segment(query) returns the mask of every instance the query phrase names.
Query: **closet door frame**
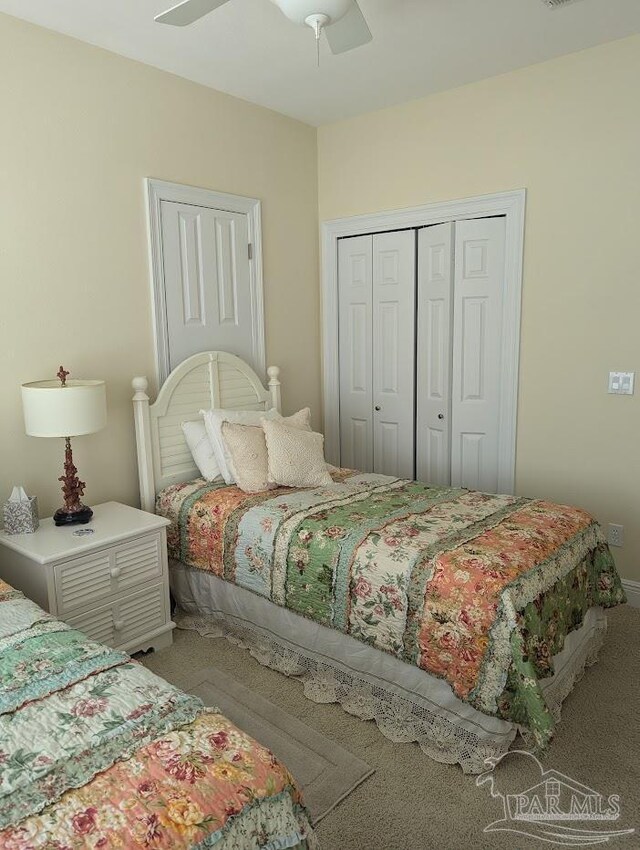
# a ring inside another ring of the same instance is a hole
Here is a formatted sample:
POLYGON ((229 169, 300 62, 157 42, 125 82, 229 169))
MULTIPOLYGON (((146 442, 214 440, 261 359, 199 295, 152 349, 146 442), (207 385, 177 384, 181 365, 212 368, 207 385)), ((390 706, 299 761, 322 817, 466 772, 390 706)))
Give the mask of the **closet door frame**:
POLYGON ((516 441, 522 281, 523 265, 526 188, 513 191, 425 205, 417 207, 326 221, 322 223, 322 272, 321 277, 323 308, 324 430, 326 456, 331 463, 340 463, 340 436, 338 330, 338 242, 340 238, 408 228, 418 228, 446 222, 492 216, 506 216, 505 285, 503 308, 503 333, 501 351, 502 372, 500 377, 501 397, 499 420, 499 451, 498 490, 504 493, 513 493, 515 485, 516 441))

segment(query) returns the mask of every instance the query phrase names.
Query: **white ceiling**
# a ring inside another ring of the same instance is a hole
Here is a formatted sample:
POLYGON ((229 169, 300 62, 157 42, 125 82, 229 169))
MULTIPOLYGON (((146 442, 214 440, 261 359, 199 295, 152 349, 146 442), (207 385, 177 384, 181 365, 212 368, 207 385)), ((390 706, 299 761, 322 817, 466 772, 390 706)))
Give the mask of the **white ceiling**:
POLYGON ((375 39, 372 43, 335 57, 323 41, 321 67, 317 69, 312 31, 289 22, 269 0, 232 0, 189 28, 175 28, 154 23, 154 15, 175 4, 173 0, 0 0, 0 10, 262 105, 312 124, 318 125, 401 102, 519 68, 640 31, 640 0, 579 0, 551 11, 541 0, 358 0, 375 39))

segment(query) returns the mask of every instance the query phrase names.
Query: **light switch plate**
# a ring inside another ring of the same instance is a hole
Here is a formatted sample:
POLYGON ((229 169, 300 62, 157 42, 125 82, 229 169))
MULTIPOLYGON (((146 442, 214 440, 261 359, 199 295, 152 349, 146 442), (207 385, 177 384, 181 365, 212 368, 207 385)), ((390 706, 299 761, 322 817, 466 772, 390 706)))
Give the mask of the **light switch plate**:
POLYGON ((611 394, 620 394, 633 395, 634 393, 635 372, 619 372, 610 372, 609 375, 608 392, 611 394))

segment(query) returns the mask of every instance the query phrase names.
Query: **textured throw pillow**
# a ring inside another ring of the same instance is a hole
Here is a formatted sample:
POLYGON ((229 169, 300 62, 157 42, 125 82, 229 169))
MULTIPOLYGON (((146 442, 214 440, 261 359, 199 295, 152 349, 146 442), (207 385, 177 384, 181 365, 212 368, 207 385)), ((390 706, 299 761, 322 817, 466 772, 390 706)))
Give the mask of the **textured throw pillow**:
POLYGON ((268 480, 268 468, 267 451, 264 432, 261 426, 242 425, 225 421, 221 427, 222 438, 230 456, 231 465, 236 485, 245 492, 252 493, 265 491, 273 487, 268 480))
POLYGON ((267 411, 243 411, 223 409, 215 409, 207 411, 202 411, 206 430, 223 478, 227 484, 235 483, 231 458, 223 439, 221 431, 222 423, 226 421, 237 424, 260 426, 262 419, 272 419, 287 422, 295 427, 310 430, 310 408, 305 408, 289 417, 283 417, 275 408, 267 411))
POLYGON ((235 480, 230 465, 230 457, 223 440, 221 430, 222 423, 226 421, 239 424, 260 426, 262 418, 272 418, 280 415, 274 409, 267 411, 243 411, 223 409, 213 409, 208 411, 202 410, 206 431, 215 454, 222 476, 227 484, 234 484, 235 480))
POLYGON ((332 485, 333 481, 328 471, 323 452, 324 440, 322 434, 291 427, 280 421, 263 418, 262 423, 266 442, 268 458, 268 482, 288 487, 315 487, 332 485))
POLYGON ((205 428, 205 423, 201 420, 196 421, 184 421, 181 425, 184 436, 195 463, 203 477, 209 481, 213 481, 221 477, 221 472, 205 428))

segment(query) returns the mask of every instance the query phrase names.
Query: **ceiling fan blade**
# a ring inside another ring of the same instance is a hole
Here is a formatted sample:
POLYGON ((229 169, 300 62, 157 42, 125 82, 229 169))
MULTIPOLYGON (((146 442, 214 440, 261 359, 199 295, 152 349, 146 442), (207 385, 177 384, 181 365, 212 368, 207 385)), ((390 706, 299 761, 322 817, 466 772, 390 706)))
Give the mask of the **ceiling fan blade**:
POLYGON ((194 22, 228 1, 229 0, 182 0, 184 1, 155 17, 156 22, 177 26, 185 26, 194 22))
POLYGON ((352 7, 342 18, 324 28, 329 45, 333 54, 338 54, 348 51, 371 41, 373 37, 357 2, 353 0, 352 7))

